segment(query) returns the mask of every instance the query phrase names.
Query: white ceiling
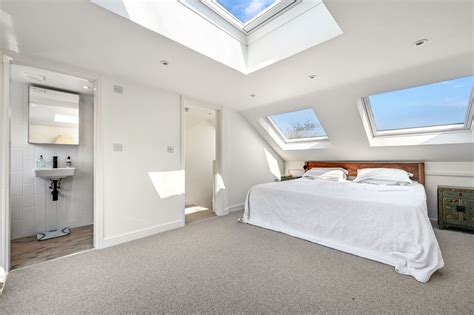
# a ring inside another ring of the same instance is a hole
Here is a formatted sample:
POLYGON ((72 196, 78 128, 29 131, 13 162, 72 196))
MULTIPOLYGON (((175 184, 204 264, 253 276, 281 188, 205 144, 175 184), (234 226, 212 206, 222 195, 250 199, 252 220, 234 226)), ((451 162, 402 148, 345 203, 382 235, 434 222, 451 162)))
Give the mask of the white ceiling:
MULTIPOLYGON (((2 21, 5 32, 2 39, 2 46, 25 55, 50 60, 97 73, 102 73, 173 91, 216 105, 230 106, 240 110, 247 109, 349 84, 390 73, 403 71, 429 64, 435 67, 440 60, 452 60, 453 65, 463 61, 459 75, 472 74, 472 61, 464 57, 473 55, 473 1, 449 0, 414 1, 372 0, 326 0, 326 5, 344 32, 341 36, 249 75, 242 74, 168 39, 107 11, 85 0, 55 1, 20 0, 2 0, 2 21), (419 38, 428 38, 430 42, 420 47, 412 47, 412 43, 419 38), (171 64, 165 68, 159 63, 165 58, 171 64), (317 74, 317 79, 308 79, 308 74, 317 74), (254 99, 248 94, 257 94, 254 99)), ((395 84, 403 85, 403 79, 395 84)))
POLYGON ((79 78, 72 76, 50 71, 33 67, 15 64, 11 68, 11 79, 12 81, 49 87, 83 94, 92 95, 94 94, 94 82, 90 82, 86 79, 79 78), (33 79, 27 75, 32 74, 44 77, 44 81, 33 79), (90 89, 84 89, 84 86, 88 86, 90 89))

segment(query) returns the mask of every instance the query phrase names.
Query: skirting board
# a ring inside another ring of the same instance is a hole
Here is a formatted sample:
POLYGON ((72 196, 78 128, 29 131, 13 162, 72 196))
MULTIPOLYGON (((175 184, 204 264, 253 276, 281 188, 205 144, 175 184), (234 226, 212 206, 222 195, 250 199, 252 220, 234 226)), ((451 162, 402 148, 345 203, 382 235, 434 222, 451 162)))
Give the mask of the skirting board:
POLYGON ((225 212, 228 213, 244 210, 244 203, 235 205, 225 208, 225 212))
POLYGON ((149 236, 181 227, 185 226, 183 220, 177 220, 171 222, 144 229, 139 230, 132 232, 116 236, 104 239, 103 248, 108 247, 124 243, 149 236))

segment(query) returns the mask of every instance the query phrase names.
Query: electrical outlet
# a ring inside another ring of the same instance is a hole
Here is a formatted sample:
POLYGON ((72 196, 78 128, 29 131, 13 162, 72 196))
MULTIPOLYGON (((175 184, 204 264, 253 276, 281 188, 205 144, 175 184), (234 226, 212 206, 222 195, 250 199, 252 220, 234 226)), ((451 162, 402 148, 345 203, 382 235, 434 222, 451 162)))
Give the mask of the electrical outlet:
POLYGON ((174 153, 174 146, 168 146, 167 148, 167 152, 170 153, 174 153))
POLYGON ((123 145, 121 144, 113 144, 113 150, 116 151, 123 151, 123 145))

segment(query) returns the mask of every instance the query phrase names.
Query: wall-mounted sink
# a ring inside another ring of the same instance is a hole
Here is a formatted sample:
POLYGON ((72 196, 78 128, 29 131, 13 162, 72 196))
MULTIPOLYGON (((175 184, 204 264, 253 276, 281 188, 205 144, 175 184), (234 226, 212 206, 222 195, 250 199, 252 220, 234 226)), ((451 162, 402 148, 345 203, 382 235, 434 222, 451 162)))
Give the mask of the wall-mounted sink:
POLYGON ((34 171, 34 175, 41 178, 53 180, 57 180, 61 179, 65 177, 73 176, 75 174, 76 168, 36 168, 32 171, 34 171))

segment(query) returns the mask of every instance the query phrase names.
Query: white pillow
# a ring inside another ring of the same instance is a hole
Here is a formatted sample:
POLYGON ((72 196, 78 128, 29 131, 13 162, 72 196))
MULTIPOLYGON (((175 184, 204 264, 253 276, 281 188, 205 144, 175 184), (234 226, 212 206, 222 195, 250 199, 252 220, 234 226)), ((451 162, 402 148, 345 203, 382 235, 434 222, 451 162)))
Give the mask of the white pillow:
POLYGON ((382 168, 368 168, 364 169, 359 169, 357 175, 353 182, 365 182, 369 181, 373 184, 394 185, 403 185, 410 184, 413 182, 409 179, 414 175, 410 173, 403 170, 398 169, 382 168))
POLYGON ((360 181, 358 183, 370 184, 374 185, 378 185, 397 186, 404 186, 411 185, 410 183, 406 182, 401 182, 388 180, 374 179, 368 179, 360 181))
POLYGON ((347 176, 347 170, 346 170, 342 168, 312 168, 303 175, 303 178, 312 179, 317 179, 333 181, 342 181, 346 180, 347 176))

